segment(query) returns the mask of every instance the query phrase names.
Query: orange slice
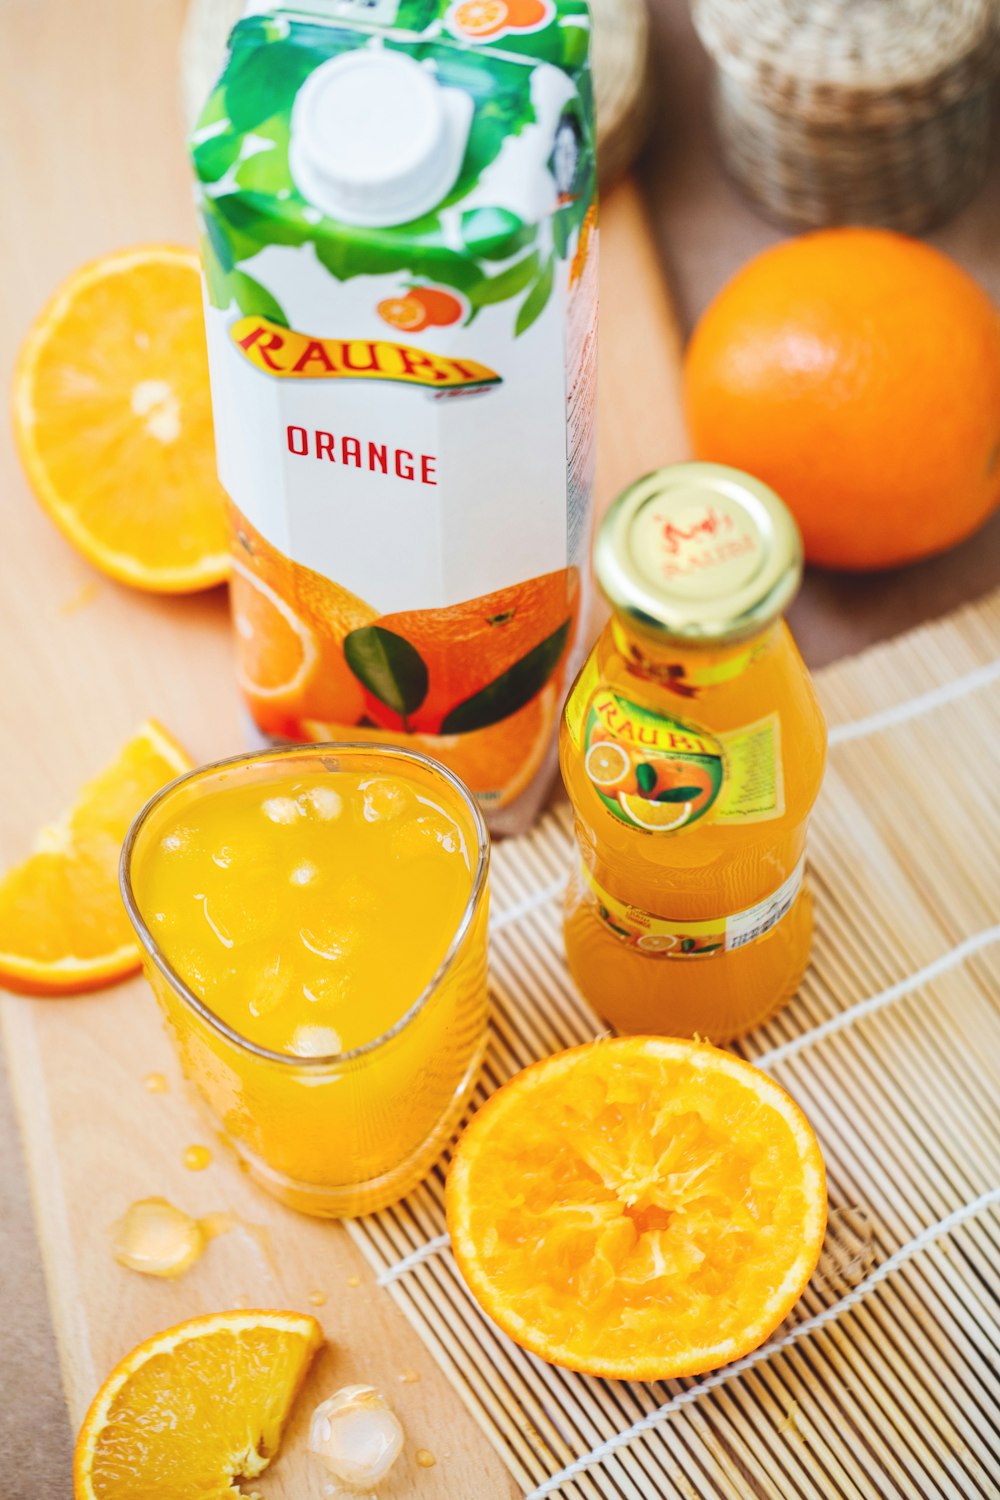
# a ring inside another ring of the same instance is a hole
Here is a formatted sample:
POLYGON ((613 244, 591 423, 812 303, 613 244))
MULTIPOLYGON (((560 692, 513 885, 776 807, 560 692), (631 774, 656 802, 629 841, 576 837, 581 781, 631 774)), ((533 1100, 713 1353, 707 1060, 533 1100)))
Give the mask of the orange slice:
POLYGON ((380 317, 392 326, 402 331, 412 332, 424 329, 430 321, 427 309, 420 298, 412 294, 407 296, 384 299, 377 304, 377 311, 380 317))
POLYGON ((134 816, 153 793, 177 775, 191 768, 192 761, 159 724, 149 719, 103 772, 83 787, 71 812, 60 822, 42 829, 30 856, 0 879, 0 983, 32 993, 61 994, 90 989, 122 977, 140 967, 140 952, 119 893, 118 864, 122 842, 134 816))
POLYGON ((652 832, 661 832, 679 828, 687 821, 691 813, 692 803, 687 801, 682 804, 659 802, 626 792, 620 792, 618 800, 623 810, 630 819, 640 827, 652 832))
POLYGON ((77 1439, 74 1458, 74 1500, 228 1500, 240 1494, 233 1482, 258 1477, 278 1451, 286 1421, 312 1358, 324 1340, 319 1324, 309 1315, 279 1311, 233 1311, 193 1318, 143 1342, 115 1367, 94 1398, 77 1439))
POLYGON ((534 1064, 501 1088, 477 1113, 457 1145, 447 1184, 447 1217, 456 1262, 474 1297, 505 1333, 544 1360, 599 1377, 656 1380, 699 1374, 758 1347, 785 1318, 805 1288, 820 1255, 826 1220, 825 1172, 818 1142, 796 1103, 762 1071, 709 1044, 667 1038, 619 1037, 577 1047, 534 1064))
POLYGON ((631 761, 627 751, 620 745, 612 741, 600 741, 591 745, 585 760, 585 769, 588 776, 595 785, 603 789, 616 787, 629 772, 631 768, 631 761))
POLYGON ((505 0, 463 0, 452 13, 452 22, 456 29, 470 37, 483 37, 491 35, 502 29, 509 17, 509 8, 505 0))
POLYGON ((20 353, 14 379, 14 426, 22 460, 39 501, 73 544, 98 568, 121 582, 152 591, 187 592, 215 585, 228 575, 224 493, 217 478, 198 261, 193 250, 152 245, 113 254, 85 266, 66 281, 35 322, 20 353))
POLYGON ((242 689, 258 698, 285 698, 299 692, 310 678, 318 658, 318 648, 312 631, 269 584, 255 574, 237 557, 233 557, 230 594, 234 625, 239 642, 238 673, 242 689))

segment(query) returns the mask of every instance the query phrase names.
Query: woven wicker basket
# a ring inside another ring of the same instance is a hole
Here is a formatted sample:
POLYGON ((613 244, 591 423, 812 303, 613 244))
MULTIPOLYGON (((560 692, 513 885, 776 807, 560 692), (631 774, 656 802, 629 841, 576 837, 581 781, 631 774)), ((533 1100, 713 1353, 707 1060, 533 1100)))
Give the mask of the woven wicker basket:
MULTIPOLYGON (((601 184, 604 188, 623 174, 641 145, 648 120, 648 19, 644 0, 591 0, 593 27, 592 55, 598 132, 598 159, 601 184)), ((227 34, 243 12, 246 0, 190 0, 181 50, 181 79, 185 119, 194 121, 223 63, 227 34)))
POLYGON ((694 0, 692 18, 716 66, 712 105, 726 168, 767 216, 796 229, 846 223, 876 224, 914 232, 952 214, 980 185, 987 162, 992 84, 1000 61, 1000 5, 997 0, 694 0))

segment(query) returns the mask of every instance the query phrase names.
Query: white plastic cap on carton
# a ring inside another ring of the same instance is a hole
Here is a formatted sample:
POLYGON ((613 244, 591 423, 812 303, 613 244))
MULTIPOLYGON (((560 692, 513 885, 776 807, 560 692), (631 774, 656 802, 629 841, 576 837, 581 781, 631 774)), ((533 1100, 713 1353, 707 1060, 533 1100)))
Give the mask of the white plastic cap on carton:
POLYGON ((461 89, 441 87, 425 67, 402 53, 367 47, 325 62, 309 76, 297 94, 292 113, 289 165, 296 185, 309 202, 328 216, 358 226, 385 227, 405 223, 433 209, 447 195, 461 169, 473 113, 473 99, 461 89))

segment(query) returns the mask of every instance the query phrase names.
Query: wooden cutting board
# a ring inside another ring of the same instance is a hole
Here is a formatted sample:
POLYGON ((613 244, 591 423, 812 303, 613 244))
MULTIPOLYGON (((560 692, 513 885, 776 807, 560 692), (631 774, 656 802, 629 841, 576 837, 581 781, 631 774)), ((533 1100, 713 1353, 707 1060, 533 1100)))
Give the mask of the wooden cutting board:
MULTIPOLYGON (((314 1401, 346 1381, 369 1381, 387 1391, 407 1429, 407 1450, 384 1500, 489 1500, 518 1493, 505 1468, 386 1293, 378 1288, 341 1226, 304 1219, 270 1201, 242 1175, 228 1150, 207 1132, 184 1090, 152 997, 141 979, 102 993, 62 1001, 0 996, 0 1017, 71 1420, 75 1428, 104 1373, 137 1341, 184 1317, 238 1305, 287 1306, 313 1310, 330 1340, 301 1401, 284 1453, 259 1486, 266 1497, 322 1497, 324 1478, 304 1453, 303 1430, 314 1401), (159 1194, 197 1215, 226 1210, 246 1224, 213 1242, 201 1262, 177 1283, 142 1278, 113 1263, 108 1230, 131 1200, 159 1194), (182 1151, 193 1142, 211 1146, 213 1163, 198 1175, 183 1168, 182 1151), (170 1091, 151 1095, 142 1082, 151 1070, 166 1074, 170 1091), (436 1455, 434 1468, 416 1465, 417 1447, 436 1455), (313 1308, 309 1294, 323 1292, 328 1300, 313 1308)), ((7 648, 0 657, 6 796, 0 804, 0 861, 22 858, 38 826, 57 815, 146 715, 158 716, 199 760, 242 748, 224 592, 174 601, 136 594, 102 579, 71 551, 31 499, 5 429, 0 434, 0 478, 7 522, 0 568, 0 619, 7 648)), ((22 206, 0 246, 0 365, 8 370, 28 323, 60 278, 86 258, 131 242, 194 239, 188 180, 177 113, 175 68, 182 0, 139 6, 94 0, 88 6, 3 0, 0 88, 12 111, 32 124, 0 164, 4 203, 22 206)), ((635 187, 628 181, 609 194, 603 208, 599 498, 604 502, 635 475, 685 454, 678 404, 679 336, 635 187)), ((26 1380, 23 1412, 13 1414, 30 1431, 34 1414, 26 1380)), ((65 1469, 48 1477, 52 1494, 67 1492, 65 1469)))

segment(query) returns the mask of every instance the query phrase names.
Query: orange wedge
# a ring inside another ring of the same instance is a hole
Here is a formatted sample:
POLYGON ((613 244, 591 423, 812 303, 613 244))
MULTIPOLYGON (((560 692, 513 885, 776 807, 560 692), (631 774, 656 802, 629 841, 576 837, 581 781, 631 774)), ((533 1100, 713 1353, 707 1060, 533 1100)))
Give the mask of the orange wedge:
POLYGON ((301 691, 313 673, 319 654, 313 632, 270 585, 253 573, 238 557, 233 557, 230 596, 234 625, 239 644, 238 676, 244 691, 262 698, 287 698, 301 691))
POLYGON ((157 245, 111 254, 82 268, 66 281, 37 319, 20 351, 13 387, 14 426, 22 461, 39 501, 71 542, 98 568, 121 582, 152 591, 188 592, 219 584, 229 573, 224 494, 217 477, 198 260, 193 250, 157 245))
POLYGON ((816 1267, 826 1227, 825 1166, 813 1131, 795 1102, 764 1073, 733 1055, 703 1043, 665 1038, 621 1037, 580 1046, 532 1065, 500 1089, 473 1118, 456 1148, 447 1183, 447 1221, 458 1268, 485 1312, 516 1342, 547 1361, 598 1377, 655 1380, 698 1374, 735 1359, 761 1344, 788 1315, 816 1267))
POLYGON ((74 1500, 214 1500, 233 1500, 239 1493, 233 1482, 257 1477, 277 1453, 288 1416, 311 1360, 324 1339, 318 1322, 306 1314, 278 1311, 233 1311, 193 1318, 143 1342, 115 1367, 94 1398, 77 1439, 74 1458, 74 1500))
POLYGON ((149 719, 103 772, 83 787, 71 812, 60 822, 43 828, 29 857, 0 879, 0 983, 28 992, 54 995, 87 990, 120 978, 140 967, 140 953, 119 893, 118 864, 122 842, 134 816, 154 792, 192 765, 191 760, 159 724, 149 719))

